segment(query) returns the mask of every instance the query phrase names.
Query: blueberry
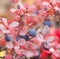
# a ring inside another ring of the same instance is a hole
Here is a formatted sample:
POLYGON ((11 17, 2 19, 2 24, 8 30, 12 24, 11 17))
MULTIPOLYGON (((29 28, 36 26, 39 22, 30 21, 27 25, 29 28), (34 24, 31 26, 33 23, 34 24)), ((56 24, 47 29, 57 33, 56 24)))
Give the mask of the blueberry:
POLYGON ((50 46, 47 42, 45 42, 43 43, 43 47, 45 50, 49 50, 50 46))
POLYGON ((10 42, 12 38, 10 35, 6 34, 5 35, 5 40, 8 42, 10 42))
POLYGON ((36 29, 30 29, 28 32, 29 35, 31 36, 35 36, 36 34, 36 29))
POLYGON ((29 40, 29 36, 27 34, 23 36, 20 37, 23 38, 27 41, 29 40))
POLYGON ((43 24, 49 26, 49 28, 52 24, 53 23, 49 20, 45 20, 43 24))
POLYGON ((18 36, 16 37, 16 41, 17 41, 22 37, 18 36))

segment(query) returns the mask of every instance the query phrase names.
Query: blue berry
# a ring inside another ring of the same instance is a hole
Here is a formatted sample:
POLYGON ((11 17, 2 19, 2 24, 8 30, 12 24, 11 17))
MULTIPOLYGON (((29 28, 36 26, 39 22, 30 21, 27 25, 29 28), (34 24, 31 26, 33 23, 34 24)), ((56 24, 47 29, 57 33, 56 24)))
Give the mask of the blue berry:
POLYGON ((47 42, 45 42, 43 43, 43 47, 45 50, 49 50, 50 46, 47 42))
POLYGON ((49 20, 45 20, 43 24, 49 26, 49 28, 52 24, 53 23, 49 20))
POLYGON ((22 36, 20 37, 23 38, 27 41, 29 40, 29 36, 27 35, 22 36))
POLYGON ((22 37, 18 36, 16 37, 16 41, 17 41, 22 37))
POLYGON ((30 29, 28 32, 29 35, 31 36, 35 36, 36 34, 36 29, 30 29))
POLYGON ((5 40, 8 42, 10 42, 12 38, 10 35, 6 34, 5 35, 5 40))

